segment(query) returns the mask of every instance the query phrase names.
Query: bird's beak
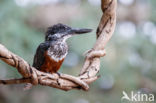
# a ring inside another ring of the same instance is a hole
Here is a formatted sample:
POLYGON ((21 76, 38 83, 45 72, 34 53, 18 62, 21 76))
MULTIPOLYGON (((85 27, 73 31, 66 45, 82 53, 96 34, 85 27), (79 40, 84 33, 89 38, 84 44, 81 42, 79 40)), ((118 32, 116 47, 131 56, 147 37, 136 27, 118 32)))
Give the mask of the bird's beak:
POLYGON ((92 30, 93 29, 88 29, 85 28, 81 29, 73 29, 69 30, 69 32, 68 33, 72 35, 78 34, 82 34, 91 32, 92 30))

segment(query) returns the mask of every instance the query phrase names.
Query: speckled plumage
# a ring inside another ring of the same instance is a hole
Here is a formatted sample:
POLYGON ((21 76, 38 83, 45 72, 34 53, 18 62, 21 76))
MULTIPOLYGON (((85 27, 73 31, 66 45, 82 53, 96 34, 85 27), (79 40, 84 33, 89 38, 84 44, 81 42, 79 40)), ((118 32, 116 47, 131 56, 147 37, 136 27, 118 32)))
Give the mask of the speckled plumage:
POLYGON ((59 32, 59 34, 67 32, 69 30, 71 30, 71 27, 68 26, 60 23, 58 24, 51 26, 53 27, 48 27, 48 28, 45 34, 45 40, 47 40, 49 35, 51 35, 58 34, 59 32))
POLYGON ((33 66, 39 70, 46 72, 58 72, 55 70, 57 70, 61 67, 59 66, 57 66, 57 62, 60 65, 61 65, 63 61, 66 56, 68 51, 68 47, 66 43, 62 41, 46 41, 43 43, 41 43, 37 49, 34 59, 34 61, 33 66), (49 64, 51 61, 51 65, 50 63, 49 66, 47 65, 49 61, 49 64), (45 58, 48 57, 50 58, 45 58), (45 66, 46 65, 48 66, 45 66), (53 71, 54 70, 56 71, 53 71))

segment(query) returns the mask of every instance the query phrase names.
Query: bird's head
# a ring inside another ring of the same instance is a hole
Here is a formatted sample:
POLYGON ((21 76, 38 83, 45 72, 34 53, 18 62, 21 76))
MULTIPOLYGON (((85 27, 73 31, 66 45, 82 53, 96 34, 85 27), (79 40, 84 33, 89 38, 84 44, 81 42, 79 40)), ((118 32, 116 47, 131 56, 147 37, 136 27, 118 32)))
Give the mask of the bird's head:
POLYGON ((62 40, 66 41, 65 40, 74 35, 87 33, 92 31, 92 29, 80 29, 76 28, 78 29, 75 28, 75 29, 63 24, 59 24, 61 23, 54 25, 51 27, 49 27, 46 33, 45 37, 45 41, 51 41, 62 40))

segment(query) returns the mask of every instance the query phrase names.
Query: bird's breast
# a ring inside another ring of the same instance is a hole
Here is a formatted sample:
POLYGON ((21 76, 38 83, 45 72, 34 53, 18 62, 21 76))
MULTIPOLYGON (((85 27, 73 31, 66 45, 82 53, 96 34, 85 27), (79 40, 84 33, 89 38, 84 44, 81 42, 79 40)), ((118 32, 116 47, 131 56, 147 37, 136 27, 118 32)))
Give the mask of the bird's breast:
POLYGON ((48 55, 54 60, 57 62, 60 61, 65 58, 68 52, 68 47, 66 43, 57 43, 52 45, 51 45, 48 50, 47 52, 47 56, 48 55))
POLYGON ((41 67, 41 71, 52 73, 56 73, 60 68, 64 60, 64 58, 61 59, 57 61, 52 58, 48 55, 48 52, 45 52, 44 56, 45 58, 43 65, 41 67))
POLYGON ((42 71, 46 72, 53 73, 57 72, 60 68, 64 60, 64 59, 66 56, 68 52, 68 47, 66 43, 62 42, 55 42, 51 44, 50 45, 50 46, 44 54, 44 58, 45 58, 44 62, 40 69, 42 71))

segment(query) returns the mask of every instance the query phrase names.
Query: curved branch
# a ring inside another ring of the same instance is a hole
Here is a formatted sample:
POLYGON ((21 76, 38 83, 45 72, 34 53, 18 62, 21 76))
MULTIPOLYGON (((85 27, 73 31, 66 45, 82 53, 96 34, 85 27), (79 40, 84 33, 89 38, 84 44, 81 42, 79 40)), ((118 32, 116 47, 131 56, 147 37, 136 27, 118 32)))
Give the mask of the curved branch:
POLYGON ((61 89, 66 91, 68 90, 75 89, 79 89, 88 90, 89 88, 88 84, 92 83, 94 81, 99 78, 99 76, 96 76, 100 69, 100 57, 102 57, 106 55, 104 47, 111 37, 114 31, 116 23, 116 9, 117 1, 115 0, 102 0, 102 4, 101 5, 103 13, 99 26, 97 30, 97 38, 98 38, 95 44, 92 49, 88 51, 86 55, 85 62, 81 71, 78 77, 70 76, 72 75, 62 74, 58 74, 56 73, 52 74, 46 73, 39 71, 33 67, 30 66, 25 60, 18 56, 14 54, 7 49, 1 44, 0 45, 0 59, 7 63, 8 64, 16 68, 18 71, 23 77, 23 78, 18 79, 0 80, 0 84, 11 84, 30 83, 36 85, 40 84, 41 85, 48 86, 61 89))
POLYGON ((91 56, 87 57, 86 55, 86 59, 83 67, 80 74, 83 74, 87 69, 89 72, 93 64, 97 64, 95 68, 93 69, 97 71, 93 73, 95 73, 94 76, 99 71, 100 61, 100 57, 104 56, 105 55, 106 55, 104 48, 105 46, 112 36, 113 32, 114 33, 116 22, 116 14, 117 0, 101 0, 102 3, 101 6, 103 13, 101 20, 97 29, 97 40, 94 46, 93 45, 93 49, 90 50, 87 55, 91 55, 91 56), (97 57, 96 55, 95 57, 93 55, 94 53, 92 52, 96 52, 97 57), (88 58, 92 56, 93 57, 95 58, 90 59, 88 58), (100 51, 103 51, 101 54, 100 51), (102 54, 104 55, 101 55, 102 54))

